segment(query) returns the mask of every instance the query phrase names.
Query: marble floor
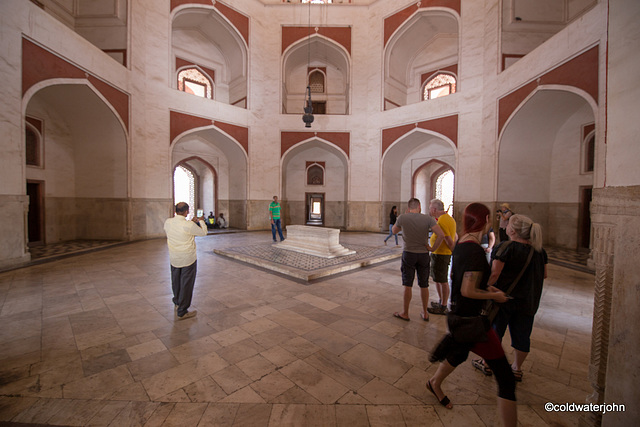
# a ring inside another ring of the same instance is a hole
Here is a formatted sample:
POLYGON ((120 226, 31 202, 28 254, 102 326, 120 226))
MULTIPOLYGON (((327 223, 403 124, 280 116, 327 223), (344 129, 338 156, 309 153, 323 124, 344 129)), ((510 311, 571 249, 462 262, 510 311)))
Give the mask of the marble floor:
MULTIPOLYGON (((495 379, 483 376, 467 362, 457 369, 442 386, 454 405, 453 411, 442 407, 423 385, 438 366, 428 363, 429 352, 446 330, 445 318, 433 316, 430 322, 421 321, 417 288, 407 323, 391 316, 403 303, 398 259, 329 277, 308 284, 214 254, 213 249, 258 244, 272 239, 269 231, 212 235, 198 238, 198 274, 193 306, 198 316, 179 322, 174 319, 165 239, 142 241, 0 273, 0 424, 66 425, 231 426, 492 426, 496 425, 495 379)), ((591 335, 594 277, 586 273, 551 264, 532 338, 532 351, 524 366, 524 379, 517 390, 520 425, 533 426, 576 426, 581 414, 545 412, 544 403, 584 402, 590 390, 587 377, 591 335)), ((341 243, 381 247, 384 236, 373 233, 341 233, 341 243)), ((511 358, 507 337, 504 344, 511 358)))

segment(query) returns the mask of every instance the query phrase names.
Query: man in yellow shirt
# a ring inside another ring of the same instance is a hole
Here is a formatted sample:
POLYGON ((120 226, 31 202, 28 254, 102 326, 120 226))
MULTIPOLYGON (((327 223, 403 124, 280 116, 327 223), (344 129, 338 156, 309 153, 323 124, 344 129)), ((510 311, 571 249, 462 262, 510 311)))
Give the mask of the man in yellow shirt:
MULTIPOLYGON (((432 217, 437 218, 437 223, 444 233, 445 237, 450 237, 451 240, 445 238, 438 248, 434 248, 434 250, 431 254, 431 276, 435 283, 439 298, 439 302, 432 302, 430 307, 427 309, 429 313, 436 314, 446 314, 450 292, 448 280, 448 272, 453 248, 457 239, 456 226, 455 220, 445 211, 443 202, 437 198, 430 201, 429 212, 432 217), (453 245, 448 244, 453 241, 453 245)), ((436 236, 432 234, 430 243, 433 247, 436 241, 436 236)))

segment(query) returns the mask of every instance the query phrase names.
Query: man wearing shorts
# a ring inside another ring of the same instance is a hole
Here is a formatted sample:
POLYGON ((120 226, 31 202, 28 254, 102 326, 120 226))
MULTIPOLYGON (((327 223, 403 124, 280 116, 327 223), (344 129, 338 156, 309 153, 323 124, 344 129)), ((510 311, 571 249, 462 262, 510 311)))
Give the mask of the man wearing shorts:
POLYGON ((430 262, 428 253, 433 249, 428 244, 428 234, 431 230, 437 237, 434 243, 439 246, 445 237, 443 231, 437 224, 436 220, 430 216, 422 214, 420 201, 415 198, 409 199, 407 212, 398 217, 392 229, 393 233, 396 234, 402 231, 404 244, 401 266, 402 278, 402 283, 404 287, 403 312, 394 312, 394 316, 405 321, 409 321, 409 306, 412 296, 412 289, 414 278, 417 273, 423 310, 420 315, 423 320, 428 321, 427 307, 429 299, 428 283, 430 262))
MULTIPOLYGON (((448 274, 452 251, 449 245, 449 241, 445 238, 438 248, 434 246, 434 250, 431 255, 431 276, 435 283, 439 298, 439 302, 432 302, 431 306, 427 309, 429 313, 436 314, 446 314, 447 310, 448 301, 450 293, 448 279, 448 274)), ((450 238, 452 242, 456 242, 456 221, 445 211, 443 202, 437 198, 430 201, 429 212, 432 217, 438 218, 437 223, 445 234, 445 236, 450 238)), ((433 246, 436 242, 436 235, 431 235, 431 242, 433 246)))

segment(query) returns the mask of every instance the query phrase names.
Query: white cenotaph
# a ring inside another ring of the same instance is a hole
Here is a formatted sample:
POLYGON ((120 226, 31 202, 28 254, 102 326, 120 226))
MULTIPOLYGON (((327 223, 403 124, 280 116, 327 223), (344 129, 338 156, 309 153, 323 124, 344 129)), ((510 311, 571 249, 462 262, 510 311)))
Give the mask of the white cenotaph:
POLYGON ((278 248, 316 256, 326 258, 333 258, 348 255, 355 254, 356 251, 345 248, 339 242, 340 229, 326 228, 314 226, 294 225, 286 226, 287 236, 285 240, 279 243, 272 245, 278 248))

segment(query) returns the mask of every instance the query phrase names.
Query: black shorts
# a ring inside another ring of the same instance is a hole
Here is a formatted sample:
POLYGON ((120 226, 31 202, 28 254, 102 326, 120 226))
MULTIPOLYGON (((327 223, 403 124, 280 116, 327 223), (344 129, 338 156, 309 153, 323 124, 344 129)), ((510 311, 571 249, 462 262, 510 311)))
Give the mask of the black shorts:
POLYGON ((448 274, 451 255, 435 254, 431 253, 431 260, 432 264, 431 269, 431 276, 436 283, 448 283, 448 274))
POLYGON ((427 288, 429 285, 428 281, 430 266, 430 259, 428 253, 416 253, 403 251, 402 256, 401 270, 402 274, 402 282, 403 286, 412 287, 416 271, 418 278, 418 286, 421 288, 427 288))

